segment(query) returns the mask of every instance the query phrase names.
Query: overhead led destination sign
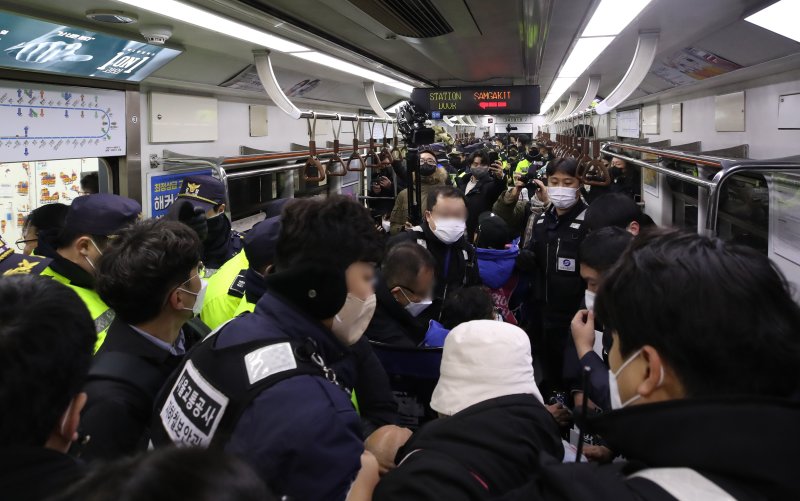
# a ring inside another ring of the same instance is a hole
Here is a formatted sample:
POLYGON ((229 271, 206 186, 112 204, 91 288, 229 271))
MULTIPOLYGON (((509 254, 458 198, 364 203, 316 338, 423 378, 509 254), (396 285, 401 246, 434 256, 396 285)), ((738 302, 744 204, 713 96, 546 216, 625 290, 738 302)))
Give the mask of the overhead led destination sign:
POLYGON ((139 40, 131 40, 81 28, 62 25, 6 12, 0 11, 0 67, 61 74, 75 76, 139 82, 156 70, 179 55, 182 51, 171 48, 149 44, 139 40))
POLYGON ((426 112, 433 113, 439 112, 446 115, 496 114, 538 114, 540 109, 540 98, 539 85, 524 85, 522 86, 483 86, 432 88, 416 88, 412 91, 411 100, 414 104, 426 112))

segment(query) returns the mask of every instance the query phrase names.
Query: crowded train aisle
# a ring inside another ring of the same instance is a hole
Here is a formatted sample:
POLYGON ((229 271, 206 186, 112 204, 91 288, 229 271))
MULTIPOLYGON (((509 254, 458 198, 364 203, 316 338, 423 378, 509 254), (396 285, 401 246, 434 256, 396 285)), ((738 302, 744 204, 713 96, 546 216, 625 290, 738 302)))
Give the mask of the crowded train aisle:
POLYGON ((1 0, 0 5, 0 501, 780 501, 800 499, 795 481, 800 410, 800 0, 1 0))
MULTIPOLYGON (((593 196, 577 159, 556 156, 547 141, 520 136, 504 141, 467 141, 443 153, 436 144, 420 149, 422 220, 410 223, 407 195, 369 208, 341 195, 276 201, 265 208, 265 219, 243 234, 233 231, 225 211, 224 183, 210 176, 187 177, 171 210, 161 219, 142 219, 138 202, 114 194, 89 194, 33 213, 18 254, 4 241, 0 255, 0 402, 1 408, 0 494, 9 500, 368 500, 455 499, 552 500, 791 499, 795 493, 793 452, 800 444, 790 431, 800 418, 796 369, 800 364, 800 311, 782 274, 763 254, 742 245, 653 225, 624 183, 610 183, 593 196), (689 289, 704 301, 682 301, 689 289)), ((403 162, 386 162, 374 188, 384 196, 387 182, 403 162)), ((625 175, 611 168, 612 180, 625 175)))

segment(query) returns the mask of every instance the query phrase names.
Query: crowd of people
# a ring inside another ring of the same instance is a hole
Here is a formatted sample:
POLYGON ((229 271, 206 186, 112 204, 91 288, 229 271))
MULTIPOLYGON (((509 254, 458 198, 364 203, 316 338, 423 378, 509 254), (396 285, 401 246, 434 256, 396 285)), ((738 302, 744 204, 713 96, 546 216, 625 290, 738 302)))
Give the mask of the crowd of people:
POLYGON ((51 204, 31 212, 17 250, 0 240, 0 493, 10 500, 277 500, 548 499, 669 500, 788 499, 794 496, 792 453, 799 441, 786 431, 800 418, 797 368, 800 364, 800 310, 783 276, 767 257, 749 248, 712 238, 656 227, 637 204, 635 176, 619 159, 609 159, 608 180, 600 189, 586 181, 575 158, 554 158, 548 143, 519 135, 420 150, 422 220, 410 222, 408 188, 392 185, 405 177, 405 165, 387 158, 374 168, 368 207, 342 195, 275 201, 265 208, 265 219, 242 235, 233 230, 226 213, 224 185, 211 176, 187 176, 176 202, 164 218, 143 220, 138 202, 103 192, 77 197, 70 206, 51 204))

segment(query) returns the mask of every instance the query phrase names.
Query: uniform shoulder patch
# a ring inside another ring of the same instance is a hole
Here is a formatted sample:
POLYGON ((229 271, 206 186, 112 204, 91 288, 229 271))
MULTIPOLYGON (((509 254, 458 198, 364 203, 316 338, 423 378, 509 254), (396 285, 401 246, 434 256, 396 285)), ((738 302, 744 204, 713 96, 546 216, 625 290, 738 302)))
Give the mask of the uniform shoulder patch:
POLYGON ((228 291, 228 295, 235 297, 242 298, 245 293, 245 276, 246 270, 241 270, 240 272, 232 282, 230 286, 228 291))
POLYGON ((170 439, 178 445, 209 447, 229 403, 229 398, 206 380, 190 360, 187 361, 169 392, 167 399, 159 415, 163 427, 170 439))

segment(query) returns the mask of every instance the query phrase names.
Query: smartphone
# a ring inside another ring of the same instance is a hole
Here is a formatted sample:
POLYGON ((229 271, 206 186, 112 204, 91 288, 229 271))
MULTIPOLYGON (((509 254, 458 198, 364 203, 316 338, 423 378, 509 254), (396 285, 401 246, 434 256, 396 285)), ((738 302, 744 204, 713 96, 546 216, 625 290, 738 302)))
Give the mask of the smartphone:
POLYGON ((489 155, 489 163, 490 165, 495 163, 499 161, 499 153, 496 151, 490 151, 488 157, 489 155))

